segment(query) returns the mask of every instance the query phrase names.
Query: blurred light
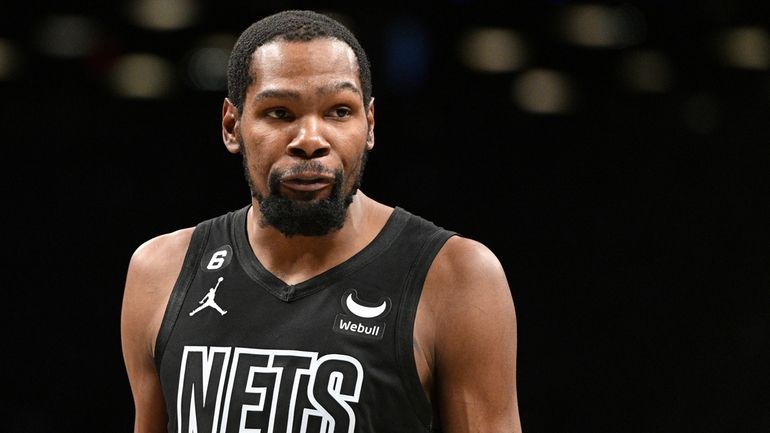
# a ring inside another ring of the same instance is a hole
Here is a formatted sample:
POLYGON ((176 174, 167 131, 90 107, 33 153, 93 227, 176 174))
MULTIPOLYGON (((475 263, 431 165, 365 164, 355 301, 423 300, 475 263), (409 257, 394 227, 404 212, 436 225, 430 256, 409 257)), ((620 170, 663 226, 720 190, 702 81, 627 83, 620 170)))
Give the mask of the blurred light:
POLYGON ((0 80, 8 80, 13 78, 20 68, 20 58, 19 51, 11 41, 0 38, 0 80))
POLYGON ((226 89, 227 81, 227 68, 230 52, 237 38, 236 36, 230 35, 211 35, 204 40, 190 55, 187 61, 187 69, 188 75, 193 85, 197 88, 203 90, 222 90, 226 89))
POLYGON ((663 92, 670 90, 672 86, 672 70, 668 58, 661 52, 648 50, 629 53, 623 57, 621 64, 621 72, 622 78, 628 87, 635 91, 656 93, 663 92))
POLYGON ((645 21, 643 15, 634 6, 626 5, 613 7, 596 4, 569 5, 564 11, 560 30, 567 42, 588 47, 622 47, 642 42, 645 36, 645 21))
POLYGON ((50 16, 42 22, 37 37, 39 49, 43 52, 51 56, 72 58, 87 55, 94 46, 97 35, 94 23, 88 17, 73 15, 50 16))
POLYGON ((427 73, 430 50, 425 30, 420 22, 409 18, 396 20, 387 31, 387 38, 385 60, 385 66, 389 84, 395 89, 402 92, 409 91, 419 86, 424 80, 427 73))
POLYGON ((550 114, 565 113, 571 111, 574 99, 571 81, 565 74, 557 71, 542 69, 534 69, 524 73, 515 80, 512 87, 512 98, 517 105, 524 110, 535 113, 550 114))
POLYGON ((718 39, 717 49, 722 61, 731 66, 748 69, 768 69, 770 66, 770 36, 767 31, 762 28, 754 27, 743 27, 725 31, 718 39))
POLYGON ((187 27, 194 23, 197 17, 200 8, 197 0, 135 0, 128 4, 128 12, 129 16, 137 25, 151 29, 158 30, 174 30, 187 27))
POLYGON ((685 125, 690 131, 704 135, 713 132, 719 125, 719 120, 718 105, 715 99, 711 94, 704 93, 700 93, 692 96, 686 101, 683 107, 683 114, 685 125))
POLYGON ((482 28, 469 31, 460 42, 460 56, 464 64, 473 69, 489 72, 508 72, 516 70, 523 66, 526 60, 526 47, 522 40, 514 31, 500 28, 482 28))
POLYGON ((173 67, 169 62, 155 55, 147 54, 132 54, 124 56, 118 60, 111 74, 111 82, 113 90, 120 96, 135 98, 156 98, 165 96, 169 93, 173 84, 173 67))

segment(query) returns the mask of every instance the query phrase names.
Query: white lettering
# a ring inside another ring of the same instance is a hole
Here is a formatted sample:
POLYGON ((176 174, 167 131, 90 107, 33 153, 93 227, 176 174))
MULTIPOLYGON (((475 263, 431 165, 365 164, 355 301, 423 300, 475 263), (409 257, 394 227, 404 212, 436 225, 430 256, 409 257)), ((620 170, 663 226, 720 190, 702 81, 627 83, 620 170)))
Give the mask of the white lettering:
POLYGON ((207 432, 216 433, 222 395, 231 349, 222 347, 186 346, 182 357, 177 398, 177 433, 202 433, 207 432), (212 401, 210 389, 216 387, 216 398, 212 401), (189 411, 188 416, 184 416, 183 408, 189 411), (200 419, 207 420, 199 424, 200 419))
POLYGON ((367 326, 363 323, 355 323, 352 321, 346 321, 342 319, 339 319, 339 325, 337 329, 344 331, 348 331, 348 333, 354 333, 367 335, 375 337, 379 337, 381 329, 382 328, 378 325, 367 326))
POLYGON ((363 369, 358 360, 349 356, 333 354, 322 356, 314 366, 314 371, 311 377, 311 381, 308 387, 310 401, 323 418, 322 426, 327 426, 326 432, 343 433, 353 433, 355 429, 355 415, 349 403, 358 402, 363 381, 363 369), (320 377, 326 377, 326 383, 316 380, 320 377))
POLYGON ((228 253, 228 250, 221 250, 214 253, 210 261, 207 266, 207 269, 214 270, 220 268, 223 264, 228 253))
MULTIPOLYGON (((355 425, 355 416, 351 404, 358 402, 363 381, 363 368, 355 358, 346 355, 332 354, 318 358, 318 352, 240 348, 186 346, 182 358, 177 397, 177 433, 291 433, 296 432, 353 433, 355 425)), ((340 322, 340 327, 351 327, 351 322, 340 322)), ((364 328, 363 324, 353 324, 361 333, 364 328)))

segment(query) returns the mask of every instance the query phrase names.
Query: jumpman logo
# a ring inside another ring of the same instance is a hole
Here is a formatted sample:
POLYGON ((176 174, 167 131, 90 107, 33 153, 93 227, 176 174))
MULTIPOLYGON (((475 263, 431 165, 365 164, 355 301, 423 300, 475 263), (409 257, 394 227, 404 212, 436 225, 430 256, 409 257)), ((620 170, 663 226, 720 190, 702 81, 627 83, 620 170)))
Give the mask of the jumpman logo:
POLYGON ((206 307, 211 307, 215 309, 222 315, 226 314, 228 312, 226 310, 222 310, 216 303, 214 299, 219 284, 223 281, 223 277, 219 277, 219 278, 215 287, 210 289, 206 295, 199 302, 200 306, 193 311, 188 314, 192 316, 198 312, 206 307))

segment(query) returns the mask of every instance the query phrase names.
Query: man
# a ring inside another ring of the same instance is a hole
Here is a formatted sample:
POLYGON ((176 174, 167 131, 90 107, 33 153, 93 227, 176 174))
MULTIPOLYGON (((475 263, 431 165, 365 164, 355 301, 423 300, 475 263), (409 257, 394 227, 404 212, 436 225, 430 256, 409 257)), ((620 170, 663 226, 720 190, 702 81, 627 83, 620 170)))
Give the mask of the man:
POLYGON ((246 29, 235 45, 228 68, 228 94, 222 110, 223 141, 230 153, 240 153, 252 197, 248 206, 191 227, 151 239, 137 249, 129 263, 121 322, 124 358, 135 401, 135 432, 428 432, 520 432, 516 387, 516 327, 514 306, 504 271, 496 256, 483 244, 443 229, 404 210, 379 203, 358 190, 367 156, 374 144, 374 106, 368 56, 348 29, 329 17, 309 11, 286 11, 264 18, 246 29))

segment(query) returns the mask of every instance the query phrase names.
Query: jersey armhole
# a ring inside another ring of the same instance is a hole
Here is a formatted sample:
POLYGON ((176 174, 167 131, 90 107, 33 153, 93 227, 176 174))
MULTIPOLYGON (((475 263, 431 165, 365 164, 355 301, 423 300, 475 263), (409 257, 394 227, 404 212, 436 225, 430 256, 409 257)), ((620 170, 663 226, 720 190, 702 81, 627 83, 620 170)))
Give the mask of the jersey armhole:
POLYGON ((160 371, 161 362, 167 344, 190 286, 196 274, 196 269, 201 256, 206 245, 211 225, 211 220, 207 220, 199 224, 194 230, 188 247, 184 259, 182 268, 170 295, 156 340, 154 356, 157 371, 160 371))
POLYGON ((422 247, 413 265, 409 271, 405 283, 405 291, 402 299, 396 333, 396 354, 402 381, 416 414, 420 418, 427 413, 427 419, 420 419, 427 431, 433 431, 436 427, 432 425, 432 406, 426 395, 421 383, 414 356, 414 325, 419 301, 427 273, 438 252, 449 238, 458 233, 441 229, 428 238, 422 247))

